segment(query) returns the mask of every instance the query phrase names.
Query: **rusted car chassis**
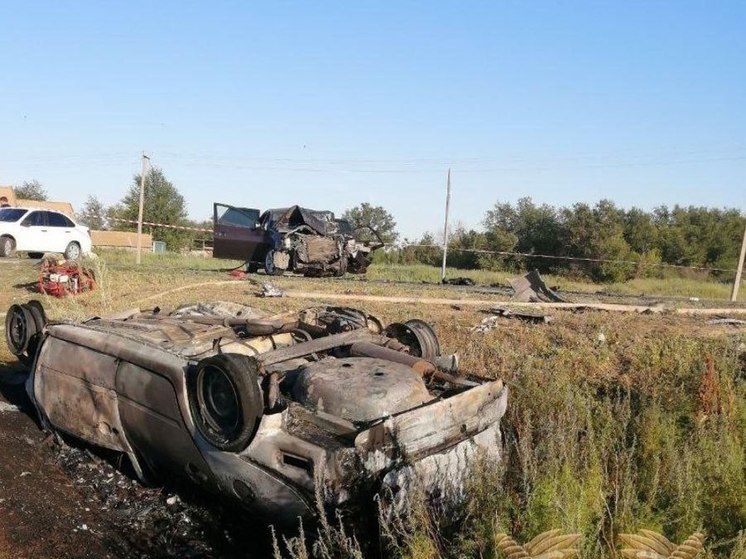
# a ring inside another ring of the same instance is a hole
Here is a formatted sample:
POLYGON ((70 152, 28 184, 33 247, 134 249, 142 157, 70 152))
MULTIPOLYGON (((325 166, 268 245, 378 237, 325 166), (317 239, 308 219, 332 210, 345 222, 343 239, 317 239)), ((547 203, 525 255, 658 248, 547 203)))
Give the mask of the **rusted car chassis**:
POLYGON ((507 390, 499 380, 490 381, 458 374, 455 356, 441 356, 438 340, 431 327, 418 319, 385 327, 374 317, 350 308, 313 307, 292 315, 269 317, 247 306, 231 303, 196 304, 171 311, 135 309, 113 316, 74 322, 49 322, 40 304, 12 305, 6 317, 6 338, 11 351, 31 366, 27 389, 44 427, 127 455, 139 477, 149 481, 167 475, 180 475, 207 490, 226 497, 277 522, 292 522, 317 510, 314 501, 319 495, 326 507, 354 504, 369 500, 373 493, 388 488, 394 495, 417 484, 432 494, 459 494, 477 453, 498 460, 501 447, 500 420, 506 410, 507 390))

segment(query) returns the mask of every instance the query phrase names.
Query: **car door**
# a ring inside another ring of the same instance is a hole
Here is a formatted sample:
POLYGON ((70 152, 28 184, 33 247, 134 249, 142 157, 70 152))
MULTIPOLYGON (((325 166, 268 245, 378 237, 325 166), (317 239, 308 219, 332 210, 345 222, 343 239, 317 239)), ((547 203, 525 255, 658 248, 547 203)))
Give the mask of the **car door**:
POLYGON ((223 204, 214 203, 214 225, 213 256, 217 258, 228 258, 249 261, 257 261, 263 257, 268 247, 266 236, 266 232, 259 227, 259 210, 255 209, 235 207, 223 204))
POLYGON ((54 250, 50 245, 52 235, 49 235, 49 230, 47 212, 43 210, 33 210, 27 214, 21 222, 21 229, 17 243, 17 249, 21 251, 45 252, 54 250))
POLYGON ((48 223, 48 233, 51 237, 49 241, 50 248, 46 250, 56 252, 64 252, 71 241, 75 240, 75 234, 74 225, 71 220, 59 212, 47 211, 48 223))

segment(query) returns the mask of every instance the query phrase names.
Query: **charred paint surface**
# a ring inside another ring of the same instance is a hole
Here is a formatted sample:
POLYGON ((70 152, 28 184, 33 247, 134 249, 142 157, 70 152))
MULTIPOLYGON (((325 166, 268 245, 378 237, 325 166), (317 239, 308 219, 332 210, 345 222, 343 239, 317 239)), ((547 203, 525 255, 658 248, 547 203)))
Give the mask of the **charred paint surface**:
POLYGON ((355 309, 315 306, 288 320, 270 320, 257 311, 239 304, 215 303, 184 307, 171 311, 129 312, 115 317, 97 318, 75 324, 46 324, 26 389, 47 428, 69 434, 89 443, 128 455, 140 477, 174 476, 281 522, 312 514, 317 485, 328 505, 350 504, 370 497, 370 492, 385 486, 399 490, 416 481, 435 494, 459 491, 477 453, 500 459, 500 424, 507 402, 507 390, 499 380, 490 382, 441 369, 439 363, 456 361, 436 355, 437 339, 424 323, 415 325, 419 336, 398 339, 378 320, 355 309))

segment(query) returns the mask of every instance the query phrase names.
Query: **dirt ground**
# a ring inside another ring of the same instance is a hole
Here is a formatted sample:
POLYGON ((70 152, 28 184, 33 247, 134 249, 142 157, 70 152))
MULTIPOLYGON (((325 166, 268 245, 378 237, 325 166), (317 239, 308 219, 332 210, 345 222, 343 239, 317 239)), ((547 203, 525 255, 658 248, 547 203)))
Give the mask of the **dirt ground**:
MULTIPOLYGON (((24 391, 24 373, 0 342, 0 559, 151 558, 246 558, 272 555, 267 525, 215 503, 209 496, 197 495, 189 487, 143 487, 117 458, 69 441, 60 441, 42 431, 24 391)), ((264 276, 252 276, 251 281, 229 281, 227 274, 214 271, 134 272, 130 270, 100 269, 100 290, 79 297, 58 300, 32 293, 37 271, 31 261, 0 267, 0 298, 0 314, 12 303, 40 298, 53 319, 91 316, 138 306, 166 308, 198 300, 230 300, 246 302, 277 313, 296 310, 316 302, 299 298, 266 299, 254 297, 264 276)), ((336 303, 363 307, 389 321, 418 316, 434 323, 443 335, 444 350, 462 352, 464 366, 475 368, 475 373, 509 377, 511 361, 503 358, 501 367, 491 368, 498 343, 494 337, 475 337, 469 330, 485 317, 478 305, 465 303, 470 299, 490 300, 489 294, 421 286, 399 286, 353 282, 344 283, 298 278, 271 278, 281 289, 347 295, 349 300, 336 303), (432 307, 416 303, 388 303, 371 298, 382 295, 408 297, 450 297, 455 301, 432 307), (355 295, 366 302, 355 305, 355 295)), ((615 343, 615 332, 633 332, 637 337, 682 328, 707 336, 733 332, 725 327, 706 326, 703 318, 606 313, 577 314, 558 309, 550 311, 558 319, 546 328, 546 339, 562 340, 566 332, 579 332, 590 337, 606 331, 610 343, 615 343)), ((499 343, 505 344, 515 340, 518 348, 537 326, 514 320, 503 320, 499 343)), ((493 295, 495 301, 506 296, 493 295)))

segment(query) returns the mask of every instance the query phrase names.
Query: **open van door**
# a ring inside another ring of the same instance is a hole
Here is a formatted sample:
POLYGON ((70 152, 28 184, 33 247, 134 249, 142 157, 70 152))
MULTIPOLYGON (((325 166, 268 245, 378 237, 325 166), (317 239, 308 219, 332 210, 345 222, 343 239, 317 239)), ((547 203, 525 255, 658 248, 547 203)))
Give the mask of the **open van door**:
POLYGON ((266 232, 259 227, 260 210, 256 209, 236 207, 224 204, 214 203, 214 228, 213 257, 248 261, 252 261, 263 257, 266 250, 266 232))

